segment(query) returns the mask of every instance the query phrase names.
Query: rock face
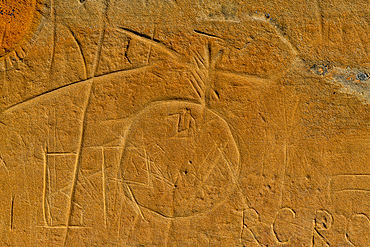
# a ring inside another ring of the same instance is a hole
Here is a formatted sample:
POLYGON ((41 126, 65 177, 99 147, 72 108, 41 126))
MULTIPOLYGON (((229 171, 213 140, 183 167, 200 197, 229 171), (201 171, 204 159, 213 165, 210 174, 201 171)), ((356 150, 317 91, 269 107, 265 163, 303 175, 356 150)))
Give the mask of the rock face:
POLYGON ((0 4, 0 246, 370 246, 370 62, 370 2, 366 0, 351 1, 233 0, 143 0, 139 1, 101 0, 2 0, 0 4))

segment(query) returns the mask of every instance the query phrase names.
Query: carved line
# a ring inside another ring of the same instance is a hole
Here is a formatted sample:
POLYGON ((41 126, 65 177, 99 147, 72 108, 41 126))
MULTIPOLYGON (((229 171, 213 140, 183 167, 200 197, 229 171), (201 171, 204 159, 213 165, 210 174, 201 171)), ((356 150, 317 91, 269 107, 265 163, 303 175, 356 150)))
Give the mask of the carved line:
POLYGON ((344 236, 345 236, 345 240, 353 246, 356 247, 348 237, 348 233, 345 233, 344 236))
POLYGON ((120 31, 127 35, 128 36, 136 39, 140 41, 149 45, 151 45, 158 48, 169 55, 173 58, 177 60, 182 60, 181 56, 174 50, 169 48, 163 44, 159 41, 147 36, 132 30, 122 27, 118 27, 120 31))
POLYGON ((9 170, 7 165, 5 161, 1 155, 0 153, 0 162, 7 172, 9 175, 9 170))
MULTIPOLYGON (((217 156, 216 155, 216 160, 213 162, 212 163, 204 177, 201 177, 199 187, 202 187, 203 185, 206 181, 217 164, 217 163, 223 154, 222 154, 220 149, 219 148, 220 144, 217 144, 215 142, 210 151, 206 156, 202 162, 202 163, 199 168, 203 168, 205 165, 205 163, 209 156, 214 156, 216 151, 218 151, 219 152, 217 156)), ((195 199, 196 195, 194 193, 194 195, 192 198, 193 202, 191 208, 194 209, 195 204, 196 200, 195 199)), ((222 147, 223 149, 226 147, 222 147)))
MULTIPOLYGON (((322 241, 324 241, 326 245, 330 247, 330 244, 326 238, 316 229, 314 229, 315 233, 320 237, 322 241)), ((313 239, 313 244, 314 242, 314 237, 313 239)))
POLYGON ((81 42, 78 40, 76 35, 72 30, 71 28, 70 28, 66 25, 67 28, 71 34, 76 44, 82 59, 84 71, 83 70, 84 75, 84 79, 87 79, 87 64, 84 52, 83 51, 81 42))
POLYGON ((85 134, 87 122, 87 112, 92 96, 92 88, 93 84, 91 81, 89 86, 88 93, 88 97, 86 101, 83 113, 80 133, 81 133, 79 141, 79 146, 77 152, 77 156, 73 173, 72 183, 71 188, 70 197, 67 208, 68 208, 67 214, 67 218, 65 234, 64 235, 63 246, 67 245, 66 244, 67 239, 69 230, 69 227, 71 223, 73 206, 73 200, 76 189, 78 179, 78 175, 81 163, 82 155, 83 142, 85 134))
MULTIPOLYGON (((35 226, 40 228, 55 229, 66 229, 66 226, 35 226)), ((69 229, 93 229, 92 227, 78 226, 69 226, 69 229)))
POLYGON ((269 20, 264 17, 256 16, 250 16, 251 19, 257 21, 263 22, 269 24, 273 29, 277 35, 281 40, 283 43, 287 45, 293 54, 293 55, 297 56, 299 54, 298 51, 294 46, 288 39, 284 37, 284 35, 280 33, 280 32, 269 20))
MULTIPOLYGON (((52 53, 50 65, 49 70, 49 75, 51 74, 53 65, 55 60, 56 45, 57 35, 56 19, 55 6, 55 0, 50 0, 50 5, 51 17, 53 24, 53 38, 52 36, 53 42, 52 53)), ((50 79, 50 76, 49 77, 50 79)))
POLYGON ((125 186, 125 187, 131 202, 132 203, 134 204, 135 208, 137 211, 138 215, 140 215, 142 219, 146 222, 148 222, 145 218, 140 207, 140 206, 137 201, 133 194, 131 189, 129 185, 125 183, 122 184, 125 186))
MULTIPOLYGON (((47 213, 48 209, 47 211, 47 208, 51 209, 47 198, 48 182, 49 184, 48 177, 48 170, 47 165, 48 161, 47 156, 46 154, 47 150, 43 150, 43 163, 44 167, 43 176, 43 193, 42 204, 43 212, 44 224, 49 227, 49 223, 47 213)), ((50 210, 49 212, 50 215, 50 210)))
POLYGON ((15 199, 15 195, 12 195, 11 200, 10 216, 10 231, 13 231, 14 227, 14 207, 15 199))
POLYGON ((320 34, 321 42, 323 42, 323 37, 324 23, 324 19, 322 9, 321 3, 320 5, 321 0, 317 0, 315 1, 318 13, 317 19, 318 17, 320 24, 319 28, 320 30, 320 34))
MULTIPOLYGON (((156 166, 154 161, 150 160, 150 157, 148 157, 146 152, 144 148, 145 155, 143 156, 142 154, 138 153, 138 155, 144 159, 147 162, 151 164, 153 169, 158 173, 156 174, 152 173, 151 176, 153 176, 172 187, 174 187, 174 183, 173 183, 166 178, 165 177, 162 171, 156 166)), ((130 146, 133 148, 139 152, 139 150, 137 147, 133 146, 130 146)), ((144 185, 146 187, 151 187, 148 185, 148 186, 144 184, 138 183, 136 184, 140 185, 144 185)), ((129 181, 127 180, 119 180, 122 181, 129 181)), ((129 182, 133 183, 135 182, 131 181, 129 182)), ((149 167, 149 164, 146 166, 149 167)), ((136 166, 134 162, 133 164, 136 166)), ((149 182, 147 183, 150 184, 149 182)), ((157 146, 159 146, 158 144, 157 146)), ((147 179, 149 180, 149 178, 147 179)))
POLYGON ((225 40, 220 37, 219 36, 208 33, 198 30, 194 30, 194 32, 201 35, 209 38, 213 38, 221 40, 225 40))
POLYGON ((106 171, 105 154, 103 146, 101 149, 102 161, 102 183, 103 191, 102 189, 103 197, 103 203, 104 219, 104 224, 106 229, 107 227, 107 204, 106 187, 106 171))
POLYGON ((91 77, 95 77, 96 74, 98 70, 100 59, 101 54, 102 50, 103 42, 106 30, 106 24, 104 21, 104 25, 101 32, 100 31, 99 41, 95 57, 95 62, 94 60, 93 68, 92 72, 91 77))
MULTIPOLYGON (((4 109, 1 113, 4 113, 8 111, 13 110, 19 107, 20 107, 26 103, 29 103, 34 100, 39 98, 40 97, 44 97, 52 93, 68 87, 71 86, 80 84, 85 83, 90 84, 93 78, 89 78, 89 79, 78 81, 65 85, 52 89, 37 95, 31 97, 21 102, 11 105, 4 109)), ((122 74, 120 73, 127 74, 136 73, 141 71, 141 70, 154 67, 157 64, 151 64, 153 65, 148 65, 126 69, 124 69, 117 71, 104 74, 94 77, 95 78, 102 78, 113 75, 114 74, 122 74)))
POLYGON ((333 194, 349 191, 347 192, 357 192, 366 193, 370 192, 370 188, 366 189, 367 188, 349 188, 337 189, 333 188, 333 183, 335 183, 336 182, 332 180, 334 180, 347 177, 351 178, 352 176, 353 178, 360 177, 369 177, 369 182, 370 180, 370 174, 344 174, 340 175, 337 175, 333 177, 331 177, 329 182, 328 185, 329 196, 332 203, 333 203, 333 194))

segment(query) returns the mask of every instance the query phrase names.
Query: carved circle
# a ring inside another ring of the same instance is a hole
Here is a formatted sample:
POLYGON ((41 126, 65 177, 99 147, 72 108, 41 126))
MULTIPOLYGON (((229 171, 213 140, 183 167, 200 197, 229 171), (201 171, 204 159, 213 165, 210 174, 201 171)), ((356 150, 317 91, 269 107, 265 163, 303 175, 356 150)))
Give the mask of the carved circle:
POLYGON ((315 229, 318 230, 328 230, 331 226, 333 221, 333 217, 332 216, 328 211, 324 210, 320 210, 316 212, 315 221, 315 229))
POLYGON ((226 199, 228 194, 235 186, 234 182, 239 172, 239 152, 227 123, 215 113, 199 104, 179 101, 170 101, 152 104, 136 116, 128 132, 121 162, 121 175, 126 196, 139 206, 169 218, 184 217, 191 216, 206 211, 226 199))
POLYGON ((273 225, 273 229, 276 237, 280 243, 284 243, 288 242, 293 238, 296 226, 294 222, 296 217, 295 213, 292 209, 288 208, 283 208, 281 209, 280 209, 276 217, 275 221, 273 225))

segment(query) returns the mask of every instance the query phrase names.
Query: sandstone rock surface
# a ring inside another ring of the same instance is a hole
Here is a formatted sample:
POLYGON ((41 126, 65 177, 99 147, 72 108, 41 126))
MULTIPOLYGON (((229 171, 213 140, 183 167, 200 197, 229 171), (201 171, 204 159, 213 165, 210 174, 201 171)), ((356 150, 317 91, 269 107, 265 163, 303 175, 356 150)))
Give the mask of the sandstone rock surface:
POLYGON ((1 0, 0 5, 0 246, 299 246, 336 246, 361 247, 370 246, 370 3, 366 0, 345 1, 313 0, 74 0, 1 0))

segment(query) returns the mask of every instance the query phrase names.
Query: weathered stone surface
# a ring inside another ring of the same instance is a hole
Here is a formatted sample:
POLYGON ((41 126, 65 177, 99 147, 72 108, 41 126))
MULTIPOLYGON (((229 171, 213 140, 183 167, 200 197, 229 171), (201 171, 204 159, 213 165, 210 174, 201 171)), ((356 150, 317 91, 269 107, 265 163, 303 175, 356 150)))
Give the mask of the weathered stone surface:
POLYGON ((255 0, 142 0, 138 1, 108 0, 2 0, 0 4, 0 246, 340 246, 370 246, 370 32, 370 2, 366 0, 347 1, 255 0))

